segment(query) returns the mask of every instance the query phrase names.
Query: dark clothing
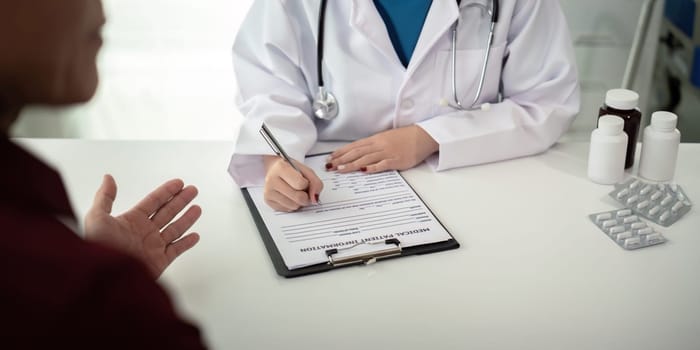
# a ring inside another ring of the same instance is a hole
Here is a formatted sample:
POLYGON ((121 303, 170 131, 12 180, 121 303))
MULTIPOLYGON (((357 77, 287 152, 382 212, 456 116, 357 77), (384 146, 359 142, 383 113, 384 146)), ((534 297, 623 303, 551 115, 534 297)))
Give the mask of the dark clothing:
POLYGON ((198 330, 178 318, 166 294, 153 280, 143 265, 135 259, 107 248, 84 241, 56 218, 65 217, 75 219, 59 174, 5 138, 0 137, 0 160, 2 167, 0 174, 0 347, 6 349, 17 348, 104 349, 108 348, 201 349, 203 345, 198 330))

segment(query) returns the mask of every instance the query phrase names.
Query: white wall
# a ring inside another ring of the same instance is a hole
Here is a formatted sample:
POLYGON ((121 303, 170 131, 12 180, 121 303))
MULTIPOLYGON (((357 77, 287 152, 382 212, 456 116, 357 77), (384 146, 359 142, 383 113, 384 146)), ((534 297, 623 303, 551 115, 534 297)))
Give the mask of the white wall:
MULTIPOLYGON (((105 28, 105 46, 99 58, 99 65, 102 81, 94 99, 86 105, 60 109, 34 108, 26 111, 13 132, 14 136, 146 139, 233 139, 240 117, 234 106, 236 84, 232 70, 230 49, 237 30, 253 0, 104 0, 109 22, 105 28)), ((569 139, 587 139, 597 116, 597 109, 603 101, 605 90, 620 86, 625 65, 643 0, 561 0, 571 28, 583 87, 583 108, 569 135, 569 139)), ((644 100, 653 62, 655 45, 644 54, 649 58, 641 70, 640 87, 644 100)), ((655 33, 650 40, 655 42, 655 33)))

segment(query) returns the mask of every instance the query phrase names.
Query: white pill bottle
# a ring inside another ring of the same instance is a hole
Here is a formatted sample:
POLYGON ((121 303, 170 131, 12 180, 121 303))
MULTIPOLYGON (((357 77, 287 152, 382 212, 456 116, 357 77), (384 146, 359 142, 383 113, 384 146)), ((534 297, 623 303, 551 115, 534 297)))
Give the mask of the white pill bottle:
POLYGON ((608 115, 603 115, 598 122, 598 128, 593 131, 591 135, 588 163, 588 177, 594 182, 607 185, 617 183, 622 181, 624 173, 626 151, 628 138, 627 134, 623 132, 624 120, 618 116, 608 115))
POLYGON ((642 144, 642 149, 639 170, 639 175, 643 178, 659 182, 663 182, 672 180, 675 172, 679 145, 681 136, 680 132, 676 129, 677 123, 677 117, 674 113, 668 112, 660 111, 652 114, 651 119, 651 124, 644 129, 642 144))

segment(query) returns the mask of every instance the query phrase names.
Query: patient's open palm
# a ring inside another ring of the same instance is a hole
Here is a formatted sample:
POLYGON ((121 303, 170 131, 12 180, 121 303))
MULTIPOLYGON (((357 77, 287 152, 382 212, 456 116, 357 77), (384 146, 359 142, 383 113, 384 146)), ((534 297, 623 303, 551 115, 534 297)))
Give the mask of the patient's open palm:
POLYGON ((112 216, 111 211, 117 192, 116 183, 110 175, 106 175, 101 186, 95 196, 94 202, 85 219, 85 233, 86 239, 100 243, 131 255, 142 261, 156 279, 173 260, 195 245, 199 239, 199 234, 193 233, 182 236, 197 220, 201 214, 201 209, 197 206, 192 206, 176 220, 172 220, 197 196, 197 189, 192 186, 185 187, 181 180, 170 180, 153 191, 135 206, 119 216, 112 216))

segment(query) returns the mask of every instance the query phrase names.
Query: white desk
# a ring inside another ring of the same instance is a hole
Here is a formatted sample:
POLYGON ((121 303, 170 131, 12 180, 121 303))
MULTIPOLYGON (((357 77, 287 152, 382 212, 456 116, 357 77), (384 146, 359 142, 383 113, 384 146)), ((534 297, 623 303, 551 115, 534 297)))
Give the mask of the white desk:
MULTIPOLYGON (((661 229, 670 241, 664 245, 633 251, 624 251, 589 222, 587 214, 617 208, 607 194, 613 187, 593 184, 585 178, 587 144, 561 144, 539 156, 439 173, 422 166, 403 174, 463 246, 457 250, 381 262, 370 266, 346 268, 295 279, 277 277, 241 194, 225 171, 233 144, 222 142, 20 140, 61 169, 78 213, 84 215, 104 172, 112 172, 120 185, 115 212, 124 210, 165 179, 178 176, 200 188, 198 200, 205 212, 194 228, 203 235, 200 244, 177 261, 162 277, 181 312, 199 325, 211 347, 218 349, 609 349, 698 349, 700 343, 700 215, 697 207, 671 228, 661 229)), ((696 205, 700 200, 700 144, 683 144, 676 178, 696 205)))

